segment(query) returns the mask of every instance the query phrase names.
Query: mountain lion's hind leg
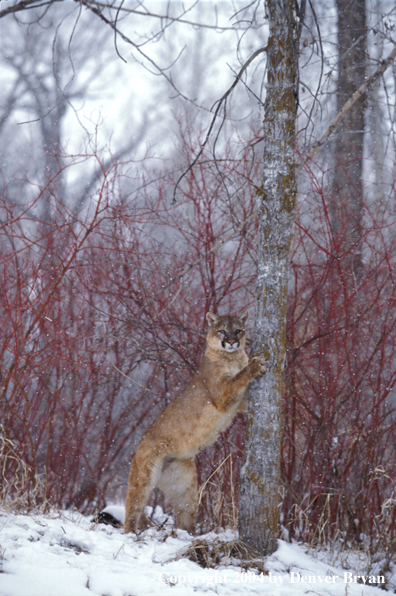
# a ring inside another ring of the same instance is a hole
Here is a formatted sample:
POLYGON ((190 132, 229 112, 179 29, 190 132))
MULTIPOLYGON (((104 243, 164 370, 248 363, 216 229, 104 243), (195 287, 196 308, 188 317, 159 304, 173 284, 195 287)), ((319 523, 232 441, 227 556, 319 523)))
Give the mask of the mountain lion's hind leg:
POLYGON ((143 448, 138 448, 132 461, 129 476, 126 503, 126 511, 124 529, 125 533, 136 532, 146 529, 149 523, 144 513, 144 509, 150 494, 155 485, 161 470, 163 458, 156 458, 153 462, 153 456, 152 451, 145 454, 143 448))
POLYGON ((157 482, 157 486, 161 489, 172 505, 177 527, 186 530, 190 533, 195 534, 195 529, 198 506, 197 473, 194 459, 172 459, 164 462, 161 474, 157 482))

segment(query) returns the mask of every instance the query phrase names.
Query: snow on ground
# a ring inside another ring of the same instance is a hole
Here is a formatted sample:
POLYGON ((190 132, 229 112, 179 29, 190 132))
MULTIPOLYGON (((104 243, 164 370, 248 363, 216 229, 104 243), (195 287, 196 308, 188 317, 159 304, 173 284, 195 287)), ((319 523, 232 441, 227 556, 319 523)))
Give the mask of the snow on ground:
MULTIPOLYGON (((355 583, 354 575, 362 575, 358 569, 343 570, 321 560, 318 552, 310 551, 302 545, 280 541, 276 552, 265 560, 265 569, 269 574, 260 574, 256 571, 245 572, 231 563, 216 570, 203 568, 186 558, 176 559, 195 540, 186 532, 169 528, 148 530, 138 537, 123 534, 122 530, 101 524, 92 523, 91 519, 76 512, 55 512, 45 515, 18 515, 0 511, 0 596, 165 596, 197 596, 215 594, 223 596, 242 594, 281 596, 298 596, 304 594, 315 594, 321 596, 376 596, 385 593, 378 587, 367 584, 355 583)), ((215 539, 233 540, 236 534, 228 530, 221 534, 210 533, 199 538, 208 540, 215 539)), ((157 522, 165 521, 162 512, 156 510, 157 522)), ((124 511, 108 508, 116 516, 124 511)), ((396 565, 393 582, 391 587, 396 588, 396 565)))

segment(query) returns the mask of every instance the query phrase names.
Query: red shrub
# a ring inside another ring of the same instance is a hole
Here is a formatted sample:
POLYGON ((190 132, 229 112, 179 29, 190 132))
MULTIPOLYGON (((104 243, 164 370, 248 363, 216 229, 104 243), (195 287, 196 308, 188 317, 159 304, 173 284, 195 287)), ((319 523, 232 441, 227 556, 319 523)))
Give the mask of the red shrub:
MULTIPOLYGON (((235 312, 254 305, 257 223, 252 215, 255 207, 255 185, 260 179, 260 163, 251 163, 249 152, 236 143, 227 147, 224 160, 216 164, 205 154, 181 182, 176 205, 170 203, 177 175, 158 176, 159 182, 150 184, 140 172, 135 179, 112 164, 107 171, 96 155, 79 158, 97 160, 101 172, 93 195, 85 198, 86 209, 78 216, 58 200, 51 181, 31 201, 36 204, 45 192, 51 192, 51 217, 42 223, 33 218, 30 204, 18 211, 3 198, 0 246, 1 286, 1 418, 3 497, 39 494, 54 504, 88 509, 105 504, 105 495, 124 494, 129 463, 142 432, 198 368, 205 340, 205 312, 235 312), (217 250, 211 250, 234 230, 240 233, 217 250), (21 461, 28 474, 22 483, 21 461), (41 477, 44 490, 34 486, 41 477)), ((391 498, 395 483, 395 429, 396 297, 393 273, 396 257, 396 243, 391 224, 372 207, 366 207, 365 234, 361 245, 365 267, 359 280, 353 275, 352 248, 344 239, 342 221, 335 237, 327 210, 328 198, 319 178, 308 171, 309 190, 300 197, 290 279, 287 370, 283 416, 282 479, 284 488, 283 523, 296 538, 322 540, 338 536, 359 541, 364 533, 373 541, 382 526, 391 538, 395 536, 395 508, 391 498)), ((238 477, 244 449, 244 423, 241 415, 215 445, 198 456, 199 481, 203 486, 200 521, 227 524, 235 522, 238 505, 238 477)), ((194 153, 193 140, 184 137, 182 148, 186 162, 194 153)))
MULTIPOLYGON (((282 472, 286 490, 283 505, 284 524, 289 525, 292 535, 306 539, 333 538, 340 533, 347 539, 362 540, 365 533, 373 541, 378 533, 383 507, 395 486, 396 433, 394 424, 396 400, 395 388, 396 376, 396 292, 393 273, 396 260, 396 237, 391 232, 391 222, 380 225, 380 209, 366 207, 365 219, 368 223, 361 246, 365 268, 360 280, 354 276, 352 253, 355 248, 348 243, 344 233, 347 222, 341 222, 337 236, 333 234, 324 190, 312 174, 312 187, 300 203, 300 212, 309 210, 309 217, 300 214, 296 227, 296 237, 292 264, 288 319, 288 361, 284 407, 284 431, 282 455, 282 472)), ((395 532, 395 511, 387 532, 395 532)))

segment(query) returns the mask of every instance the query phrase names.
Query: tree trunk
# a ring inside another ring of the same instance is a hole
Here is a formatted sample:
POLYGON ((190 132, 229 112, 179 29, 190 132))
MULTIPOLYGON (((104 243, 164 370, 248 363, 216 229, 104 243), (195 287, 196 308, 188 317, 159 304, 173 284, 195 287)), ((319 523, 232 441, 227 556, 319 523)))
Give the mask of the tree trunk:
MULTIPOLYGON (((337 162, 341 165, 335 170, 331 207, 332 228, 335 235, 338 252, 350 251, 350 267, 356 279, 360 280, 363 274, 361 246, 363 215, 362 181, 365 119, 364 108, 365 98, 361 98, 343 119, 335 134, 335 150, 337 162)), ((337 91, 337 113, 358 88, 365 82, 366 70, 367 34, 365 4, 365 0, 336 0, 339 56, 337 91)))
POLYGON ((246 436, 246 459, 241 472, 241 487, 239 525, 240 538, 253 549, 265 555, 275 552, 277 545, 278 521, 278 496, 280 469, 281 417, 281 406, 286 348, 286 309, 290 250, 296 192, 295 161, 295 130, 297 107, 298 69, 297 28, 297 4, 295 0, 266 0, 270 29, 267 56, 267 84, 265 106, 264 135, 265 142, 263 187, 259 197, 259 254, 256 293, 256 319, 252 355, 268 357, 271 368, 264 377, 251 383, 246 436))

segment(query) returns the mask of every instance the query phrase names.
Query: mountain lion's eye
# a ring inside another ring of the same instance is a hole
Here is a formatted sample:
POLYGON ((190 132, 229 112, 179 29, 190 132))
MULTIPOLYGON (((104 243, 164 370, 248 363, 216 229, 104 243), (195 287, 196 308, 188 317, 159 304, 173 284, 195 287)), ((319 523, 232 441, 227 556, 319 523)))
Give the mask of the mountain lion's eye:
POLYGON ((236 329, 235 332, 237 334, 241 333, 241 330, 240 329, 236 329))
POLYGON ((219 333, 223 334, 221 335, 226 335, 226 331, 224 330, 219 330, 219 333))

